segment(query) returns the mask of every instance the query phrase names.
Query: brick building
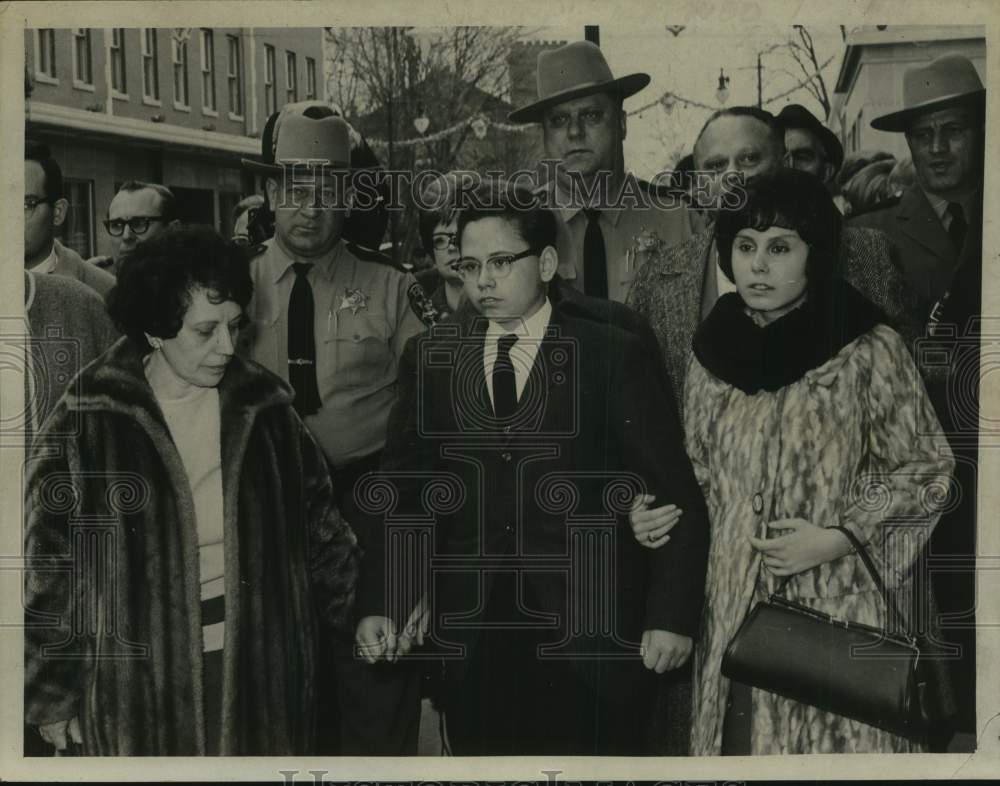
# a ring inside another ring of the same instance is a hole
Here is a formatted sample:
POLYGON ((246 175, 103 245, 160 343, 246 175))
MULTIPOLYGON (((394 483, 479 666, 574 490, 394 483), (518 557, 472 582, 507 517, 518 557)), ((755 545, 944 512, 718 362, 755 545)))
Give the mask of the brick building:
POLYGON ((254 190, 253 178, 241 170, 239 158, 260 155, 260 135, 268 115, 288 102, 325 97, 323 28, 68 28, 26 30, 25 35, 27 77, 31 93, 26 103, 26 138, 46 142, 63 168, 71 208, 62 239, 84 256, 110 253, 108 238, 100 223, 119 184, 131 179, 164 183, 176 192, 183 220, 211 223, 225 234, 231 230, 230 211, 237 201, 254 190))

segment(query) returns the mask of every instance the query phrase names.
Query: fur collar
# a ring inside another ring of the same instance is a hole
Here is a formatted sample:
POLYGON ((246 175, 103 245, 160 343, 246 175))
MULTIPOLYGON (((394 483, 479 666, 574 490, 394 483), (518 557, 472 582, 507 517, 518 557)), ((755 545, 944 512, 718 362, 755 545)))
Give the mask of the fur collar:
POLYGON ((719 298, 709 315, 696 332, 693 349, 698 361, 714 376, 751 396, 762 390, 774 392, 801 379, 805 374, 827 363, 846 346, 878 324, 886 321, 881 312, 848 284, 837 279, 814 293, 800 306, 769 325, 760 328, 746 312, 743 300, 737 293, 729 293, 719 298))
MULTIPOLYGON (((131 415, 142 422, 152 415, 157 422, 162 419, 154 394, 146 379, 143 367, 144 350, 127 337, 123 337, 81 372, 77 383, 71 386, 65 397, 65 404, 70 411, 96 411, 107 410, 131 415)), ((293 394, 288 384, 259 365, 234 356, 219 386, 220 410, 224 413, 241 413, 251 418, 266 408, 292 404, 293 394)))

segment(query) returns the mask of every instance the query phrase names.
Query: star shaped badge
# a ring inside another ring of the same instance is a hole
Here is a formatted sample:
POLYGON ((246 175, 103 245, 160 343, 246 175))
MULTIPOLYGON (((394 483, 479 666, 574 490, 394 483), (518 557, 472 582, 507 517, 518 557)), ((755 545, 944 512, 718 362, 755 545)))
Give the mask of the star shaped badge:
POLYGON ((347 288, 337 311, 350 309, 353 315, 357 315, 358 311, 363 309, 367 309, 368 305, 369 296, 360 289, 353 289, 347 288))

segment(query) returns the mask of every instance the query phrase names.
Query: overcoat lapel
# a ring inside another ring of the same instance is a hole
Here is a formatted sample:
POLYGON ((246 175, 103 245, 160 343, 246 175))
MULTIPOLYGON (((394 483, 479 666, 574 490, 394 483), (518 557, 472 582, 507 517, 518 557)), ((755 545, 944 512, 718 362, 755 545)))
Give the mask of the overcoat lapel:
POLYGON ((918 187, 912 187, 904 192, 897 213, 897 220, 900 232, 912 241, 942 260, 951 263, 955 258, 956 252, 947 233, 923 192, 918 187))

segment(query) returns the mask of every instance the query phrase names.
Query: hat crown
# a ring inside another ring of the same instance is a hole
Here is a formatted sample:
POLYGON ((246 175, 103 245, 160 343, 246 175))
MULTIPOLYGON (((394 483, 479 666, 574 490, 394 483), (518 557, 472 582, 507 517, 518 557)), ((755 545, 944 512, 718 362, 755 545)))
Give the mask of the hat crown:
POLYGON ((544 51, 539 54, 537 62, 537 88, 539 100, 583 86, 614 81, 614 77, 599 47, 588 41, 576 41, 554 50, 544 51))
POLYGON ((350 137, 348 125, 341 117, 331 116, 317 118, 299 114, 291 114, 281 120, 280 126, 276 128, 276 139, 274 145, 274 163, 279 165, 286 162, 307 160, 324 161, 330 166, 348 167, 350 159, 350 137))
POLYGON ((919 66, 909 69, 904 73, 903 96, 904 107, 912 107, 968 93, 974 93, 983 89, 983 85, 975 68, 971 61, 962 55, 944 55, 923 66, 919 66))

